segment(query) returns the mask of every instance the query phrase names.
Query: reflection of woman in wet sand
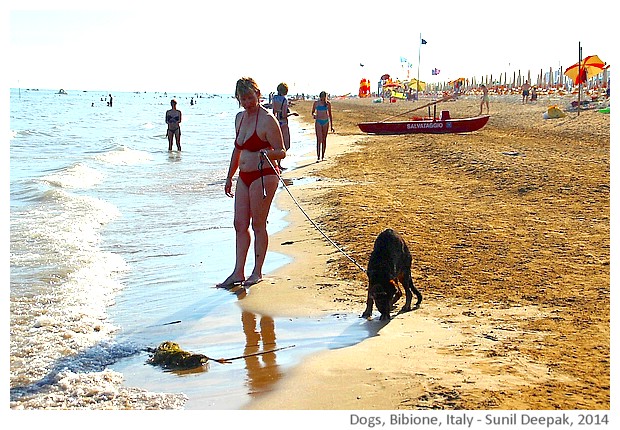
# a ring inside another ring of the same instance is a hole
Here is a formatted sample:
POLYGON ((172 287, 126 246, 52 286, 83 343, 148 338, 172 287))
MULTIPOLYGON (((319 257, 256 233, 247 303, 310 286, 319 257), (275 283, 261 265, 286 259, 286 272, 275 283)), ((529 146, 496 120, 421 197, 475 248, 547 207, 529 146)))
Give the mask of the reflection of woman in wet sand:
POLYGON ((320 100, 314 102, 312 109, 312 115, 315 119, 315 129, 317 140, 317 162, 324 160, 326 147, 326 139, 331 125, 331 131, 334 132, 331 107, 331 103, 327 99, 326 91, 322 91, 319 96, 320 100))
MULTIPOLYGON (((249 394, 253 395, 268 391, 269 387, 281 378, 282 375, 276 362, 276 352, 270 352, 265 354, 245 357, 246 367, 248 374, 248 382, 249 394)), ((246 345, 244 351, 244 355, 254 354, 260 350, 260 344, 262 339, 262 350, 269 350, 276 349, 276 341, 274 320, 270 317, 266 316, 260 316, 260 330, 257 332, 257 326, 256 315, 246 311, 242 311, 242 321, 244 333, 246 337, 246 345)))

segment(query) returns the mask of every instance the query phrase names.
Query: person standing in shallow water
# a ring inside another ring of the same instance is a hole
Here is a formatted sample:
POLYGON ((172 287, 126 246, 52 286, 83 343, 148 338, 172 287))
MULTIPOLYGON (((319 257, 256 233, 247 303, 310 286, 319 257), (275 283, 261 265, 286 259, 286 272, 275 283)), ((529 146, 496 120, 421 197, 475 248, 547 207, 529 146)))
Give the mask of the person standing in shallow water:
POLYGON ((312 111, 312 115, 315 120, 315 129, 317 140, 317 162, 324 160, 326 148, 326 141, 330 127, 332 132, 334 132, 332 115, 331 104, 327 99, 327 95, 325 91, 322 91, 319 96, 319 100, 313 103, 312 111))
POLYGON ((170 103, 172 108, 167 111, 165 116, 165 120, 168 126, 167 133, 168 143, 169 141, 168 151, 172 151, 173 144, 173 140, 176 139, 176 146, 179 152, 181 150, 181 146, 180 139, 181 135, 180 124, 182 120, 182 115, 181 111, 176 109, 177 101, 173 99, 170 103))
POLYGON ((235 120, 236 137, 224 189, 226 195, 234 199, 234 223, 236 242, 236 258, 234 270, 228 278, 216 286, 221 287, 231 287, 237 285, 249 286, 262 281, 262 270, 268 247, 267 218, 271 204, 279 183, 279 169, 276 162, 286 157, 281 130, 276 118, 260 104, 260 91, 254 79, 245 77, 237 80, 235 96, 244 110, 238 113, 235 120), (250 225, 254 234, 254 269, 246 280, 244 271, 251 240, 250 225), (234 195, 232 191, 232 179, 238 168, 239 172, 234 195))

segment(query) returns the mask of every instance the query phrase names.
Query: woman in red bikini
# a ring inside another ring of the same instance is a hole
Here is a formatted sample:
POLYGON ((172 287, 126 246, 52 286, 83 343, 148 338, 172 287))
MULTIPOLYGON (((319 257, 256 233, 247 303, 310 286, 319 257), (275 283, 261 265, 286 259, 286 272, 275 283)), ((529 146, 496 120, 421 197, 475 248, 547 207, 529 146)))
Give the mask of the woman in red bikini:
POLYGON ((249 286, 262 281, 262 269, 268 247, 267 218, 272 200, 278 186, 279 174, 277 162, 286 156, 282 135, 277 119, 260 104, 260 91, 255 81, 250 78, 242 78, 237 81, 235 96, 244 110, 238 113, 235 120, 236 132, 235 146, 232 154, 225 186, 225 194, 232 198, 232 177, 239 168, 239 177, 236 183, 234 207, 234 225, 236 233, 236 259, 234 271, 219 287, 228 287, 241 284, 249 286), (249 277, 245 279, 244 268, 251 241, 250 224, 254 234, 254 244, 255 258, 254 269, 249 277))

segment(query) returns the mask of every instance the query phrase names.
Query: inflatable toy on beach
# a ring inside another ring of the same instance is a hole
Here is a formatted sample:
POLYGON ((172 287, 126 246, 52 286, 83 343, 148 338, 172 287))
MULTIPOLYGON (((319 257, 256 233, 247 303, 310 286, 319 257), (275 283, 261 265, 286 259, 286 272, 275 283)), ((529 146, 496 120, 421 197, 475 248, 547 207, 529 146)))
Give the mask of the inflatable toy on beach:
POLYGON ((360 80, 359 93, 359 97, 361 98, 365 98, 370 96, 370 82, 368 79, 364 78, 360 80))

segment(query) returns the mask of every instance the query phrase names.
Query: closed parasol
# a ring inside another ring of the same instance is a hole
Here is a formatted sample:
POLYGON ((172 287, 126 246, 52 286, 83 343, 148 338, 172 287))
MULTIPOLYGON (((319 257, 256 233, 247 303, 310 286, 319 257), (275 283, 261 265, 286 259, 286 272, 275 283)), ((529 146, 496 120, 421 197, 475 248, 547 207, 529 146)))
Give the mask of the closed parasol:
POLYGON ((564 74, 573 80, 576 85, 584 83, 590 78, 599 74, 605 69, 605 64, 597 55, 593 55, 584 58, 583 60, 569 67, 565 70, 564 74))

